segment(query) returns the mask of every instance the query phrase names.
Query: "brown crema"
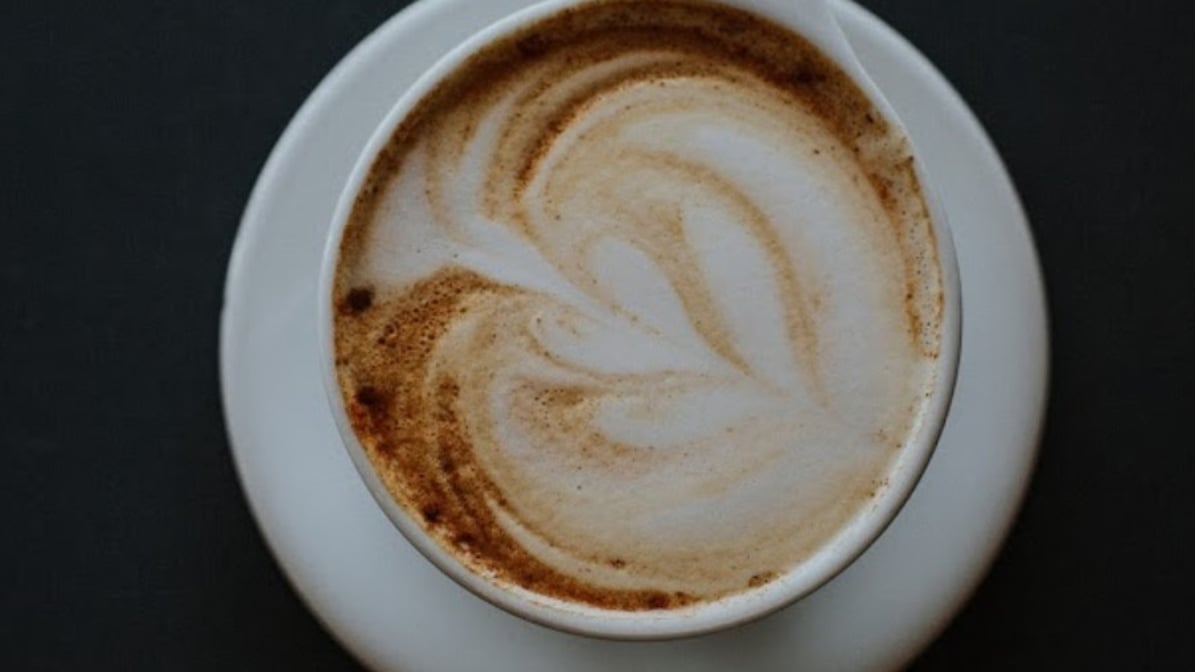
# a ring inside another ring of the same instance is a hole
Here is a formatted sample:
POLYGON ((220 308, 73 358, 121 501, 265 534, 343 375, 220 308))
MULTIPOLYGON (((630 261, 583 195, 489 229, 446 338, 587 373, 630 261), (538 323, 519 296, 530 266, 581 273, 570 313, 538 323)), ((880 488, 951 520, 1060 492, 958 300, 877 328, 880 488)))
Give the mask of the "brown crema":
POLYGON ((880 116, 852 80, 792 31, 738 10, 698 1, 597 1, 552 16, 478 52, 416 104, 373 163, 344 232, 333 290, 336 369, 350 423, 389 493, 445 549, 476 573, 542 596, 627 612, 676 608, 758 588, 805 560, 883 491, 888 467, 917 425, 941 339, 944 308, 936 241, 906 143, 880 116), (775 143, 742 144, 761 156, 760 165, 815 165, 829 176, 807 201, 847 199, 848 232, 824 228, 791 208, 764 204, 740 147, 723 150, 719 133, 738 124, 775 143), (861 250, 863 273, 872 278, 856 289, 841 260, 824 251, 819 240, 839 241, 825 249, 861 250), (718 249, 754 262, 718 270, 718 249), (706 143, 725 166, 696 159, 706 143), (761 492, 785 493, 761 504, 761 492), (716 222, 734 221, 734 236, 716 222))

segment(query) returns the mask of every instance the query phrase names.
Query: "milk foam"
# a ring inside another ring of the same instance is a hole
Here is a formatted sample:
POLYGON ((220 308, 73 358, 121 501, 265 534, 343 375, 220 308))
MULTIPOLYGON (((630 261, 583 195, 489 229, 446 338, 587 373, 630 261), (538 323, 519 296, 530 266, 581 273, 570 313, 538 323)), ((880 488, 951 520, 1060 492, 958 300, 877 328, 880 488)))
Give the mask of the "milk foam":
POLYGON ((714 598, 754 586, 796 565, 865 507, 915 427, 933 376, 938 333, 931 307, 941 294, 936 257, 920 250, 933 235, 918 191, 878 181, 876 165, 905 165, 901 138, 848 136, 824 106, 774 82, 711 45, 620 36, 618 50, 596 29, 506 67, 499 82, 466 79, 470 95, 423 106, 397 135, 346 235, 335 292, 366 288, 373 303, 337 316, 339 375, 356 429, 389 489, 439 540, 480 571, 556 597, 604 604, 603 595, 646 597, 611 601, 620 608, 653 608, 714 598), (889 147, 885 164, 869 164, 862 147, 889 147))

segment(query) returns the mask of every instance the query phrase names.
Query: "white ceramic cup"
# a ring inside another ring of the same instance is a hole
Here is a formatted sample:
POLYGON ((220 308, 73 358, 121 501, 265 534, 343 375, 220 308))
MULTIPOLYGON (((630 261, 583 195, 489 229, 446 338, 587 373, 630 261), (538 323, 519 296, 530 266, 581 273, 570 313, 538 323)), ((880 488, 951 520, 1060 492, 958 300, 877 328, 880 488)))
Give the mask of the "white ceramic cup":
MULTIPOLYGON (((389 112, 366 145, 347 182, 335 212, 326 247, 318 290, 318 318, 324 385, 344 446, 369 490, 395 527, 429 560, 452 579, 486 601, 528 620, 567 632, 614 639, 651 640, 693 636, 731 627, 767 615, 808 595, 845 569, 879 537, 912 493, 935 448, 950 407, 959 357, 962 306, 955 254, 944 213, 920 162, 916 162, 917 175, 933 222, 944 295, 941 342, 937 380, 918 429, 896 458, 888 474, 888 489, 807 559, 762 587, 681 608, 657 611, 614 611, 549 598, 479 576, 429 536, 411 514, 395 501, 380 479, 348 420, 334 365, 334 310, 332 291, 341 239, 357 196, 378 153, 386 146, 394 131, 423 97, 478 51, 538 21, 586 0, 547 0, 512 14, 466 40, 446 55, 409 88, 389 112)), ((902 130, 904 126, 858 62, 824 0, 708 0, 717 4, 749 11, 795 31, 816 46, 858 84, 887 122, 902 130)))

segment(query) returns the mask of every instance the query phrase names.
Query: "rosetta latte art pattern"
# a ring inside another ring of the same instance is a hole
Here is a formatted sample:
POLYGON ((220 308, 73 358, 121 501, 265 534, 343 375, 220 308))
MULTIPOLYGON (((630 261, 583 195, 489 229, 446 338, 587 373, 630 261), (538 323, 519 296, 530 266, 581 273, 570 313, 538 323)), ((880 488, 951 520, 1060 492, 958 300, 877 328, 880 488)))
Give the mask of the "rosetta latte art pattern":
POLYGON ((618 609, 658 609, 690 604, 759 586, 798 563, 855 516, 884 485, 884 472, 915 427, 934 374, 942 296, 932 231, 903 140, 880 121, 853 84, 798 37, 744 14, 687 2, 648 3, 653 11, 611 1, 554 18, 473 58, 415 108, 377 160, 344 236, 335 286, 337 367, 352 424, 390 492, 437 540, 476 571, 546 596, 618 609))

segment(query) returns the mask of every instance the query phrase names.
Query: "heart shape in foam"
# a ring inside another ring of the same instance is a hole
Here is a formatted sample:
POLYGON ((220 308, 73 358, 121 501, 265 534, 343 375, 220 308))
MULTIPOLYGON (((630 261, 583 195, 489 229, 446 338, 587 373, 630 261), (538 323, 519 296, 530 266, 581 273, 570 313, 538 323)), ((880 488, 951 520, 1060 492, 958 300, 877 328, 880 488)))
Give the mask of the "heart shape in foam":
POLYGON ((336 253, 332 288, 337 379, 347 423, 388 491, 426 535, 477 574, 536 595, 623 613, 698 605, 765 586, 824 550, 850 523, 896 497, 887 482, 910 443, 925 442, 923 420, 935 412, 947 334, 949 272, 943 274, 932 223, 903 134, 881 118, 850 79, 801 39, 749 15, 682 2, 636 13, 622 3, 602 3, 492 45, 412 105, 364 175, 336 253))

